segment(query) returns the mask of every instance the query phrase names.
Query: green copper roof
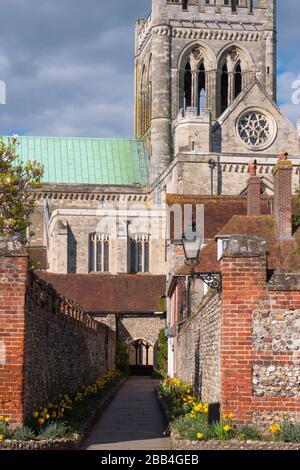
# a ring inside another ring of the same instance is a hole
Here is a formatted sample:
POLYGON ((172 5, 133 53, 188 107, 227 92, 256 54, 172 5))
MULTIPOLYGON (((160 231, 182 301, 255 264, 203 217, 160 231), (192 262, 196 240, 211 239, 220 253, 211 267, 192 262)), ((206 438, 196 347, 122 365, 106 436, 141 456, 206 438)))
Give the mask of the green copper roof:
POLYGON ((38 160, 44 167, 43 182, 57 184, 85 184, 108 185, 126 185, 139 184, 144 185, 148 184, 149 166, 147 152, 143 141, 135 140, 102 139, 98 138, 48 137, 37 137, 23 136, 18 138, 20 144, 18 148, 19 154, 23 161, 38 160))

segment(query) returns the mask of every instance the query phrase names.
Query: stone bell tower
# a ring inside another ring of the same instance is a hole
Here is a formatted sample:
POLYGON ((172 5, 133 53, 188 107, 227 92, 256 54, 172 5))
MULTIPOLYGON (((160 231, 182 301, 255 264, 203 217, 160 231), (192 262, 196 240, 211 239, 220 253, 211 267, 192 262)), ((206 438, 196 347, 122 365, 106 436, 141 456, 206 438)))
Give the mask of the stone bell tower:
POLYGON ((185 127, 195 133, 195 125, 199 116, 200 134, 203 135, 203 122, 210 134, 209 127, 221 116, 243 90, 254 80, 258 80, 271 98, 276 100, 276 0, 152 0, 152 11, 147 19, 138 20, 136 25, 135 78, 135 138, 143 138, 148 144, 151 161, 151 184, 167 169, 176 151, 174 140, 175 127, 179 116, 187 120, 188 116, 192 116, 193 124, 185 127))

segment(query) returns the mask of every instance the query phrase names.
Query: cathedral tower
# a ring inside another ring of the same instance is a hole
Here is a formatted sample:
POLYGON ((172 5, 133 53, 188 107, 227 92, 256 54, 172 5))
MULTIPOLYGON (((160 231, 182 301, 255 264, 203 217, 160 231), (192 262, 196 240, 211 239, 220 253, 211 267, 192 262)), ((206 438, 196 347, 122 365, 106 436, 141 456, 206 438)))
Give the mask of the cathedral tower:
POLYGON ((135 134, 137 138, 144 138, 148 144, 151 161, 151 184, 166 169, 174 155, 174 125, 179 112, 183 114, 187 112, 195 116, 209 113, 212 123, 218 119, 250 83, 255 80, 259 81, 272 100, 276 100, 276 0, 152 0, 152 12, 146 20, 138 20, 136 26, 135 87, 135 134))

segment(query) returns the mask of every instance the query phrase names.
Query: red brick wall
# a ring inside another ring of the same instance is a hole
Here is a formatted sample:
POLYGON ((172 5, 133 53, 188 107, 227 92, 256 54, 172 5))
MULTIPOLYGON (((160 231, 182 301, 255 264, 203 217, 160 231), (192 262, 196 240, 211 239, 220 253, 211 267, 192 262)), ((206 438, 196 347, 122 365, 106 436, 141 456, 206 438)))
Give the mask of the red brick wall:
POLYGON ((16 256, 2 252, 0 247, 0 341, 1 345, 0 362, 0 414, 11 417, 14 424, 18 425, 22 424, 24 411, 23 407, 24 387, 24 307, 26 287, 27 269, 28 257, 21 253, 16 253, 16 256))
POLYGON ((288 370, 295 383, 299 372, 300 355, 296 343, 296 336, 289 335, 280 342, 276 343, 276 336, 280 330, 280 322, 285 321, 285 315, 289 314, 288 320, 290 324, 291 331, 297 331, 297 320, 299 323, 300 303, 300 291, 277 291, 274 286, 270 289, 266 282, 266 259, 265 255, 248 257, 238 257, 230 253, 225 255, 222 261, 223 291, 222 296, 221 383, 221 405, 223 413, 234 411, 238 422, 268 422, 284 413, 292 418, 299 417, 300 407, 299 390, 291 389, 286 382, 284 370, 288 370), (256 386, 254 370, 262 370, 261 387, 256 386), (271 328, 275 318, 278 322, 277 329, 271 328), (265 370, 271 370, 269 378, 264 375, 265 370), (270 322, 265 323, 269 315, 273 315, 270 322), (275 370, 280 374, 276 378, 275 370), (266 385, 269 379, 270 385, 266 385))
POLYGON ((115 349, 116 335, 109 327, 98 322, 83 312, 79 305, 73 303, 61 296, 48 284, 33 273, 28 273, 28 256, 17 242, 5 242, 0 237, 0 415, 9 416, 14 426, 23 426, 26 417, 32 413, 35 404, 39 406, 57 398, 60 393, 72 393, 89 384, 105 372, 115 368, 115 349))

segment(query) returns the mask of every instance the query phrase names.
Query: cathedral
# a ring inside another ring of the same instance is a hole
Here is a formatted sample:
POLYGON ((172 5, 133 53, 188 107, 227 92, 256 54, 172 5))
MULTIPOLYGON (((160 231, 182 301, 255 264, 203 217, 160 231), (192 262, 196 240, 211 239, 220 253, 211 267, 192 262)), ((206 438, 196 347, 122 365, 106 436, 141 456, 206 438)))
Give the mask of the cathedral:
POLYGON ((282 113, 276 103, 276 0, 152 0, 152 10, 148 18, 136 21, 134 74, 135 94, 135 139, 75 138, 20 136, 20 154, 23 160, 34 159, 44 164, 43 186, 35 191, 36 206, 28 236, 32 262, 65 296, 70 296, 102 321, 113 322, 109 316, 119 316, 118 331, 122 338, 132 345, 132 364, 155 364, 155 344, 159 330, 165 326, 165 304, 166 278, 172 271, 168 246, 168 197, 177 202, 182 196, 203 197, 204 204, 228 198, 242 198, 247 194, 248 162, 255 159, 262 194, 273 197, 273 168, 282 152, 288 153, 292 166, 292 182, 294 192, 299 186, 299 172, 300 128, 296 129, 282 113), (123 305, 100 307, 107 295, 117 304, 115 291, 123 291, 123 305), (96 276, 102 287, 97 287, 96 276), (90 305, 91 296, 95 301, 90 305), (94 283, 91 289, 90 278, 94 283))

